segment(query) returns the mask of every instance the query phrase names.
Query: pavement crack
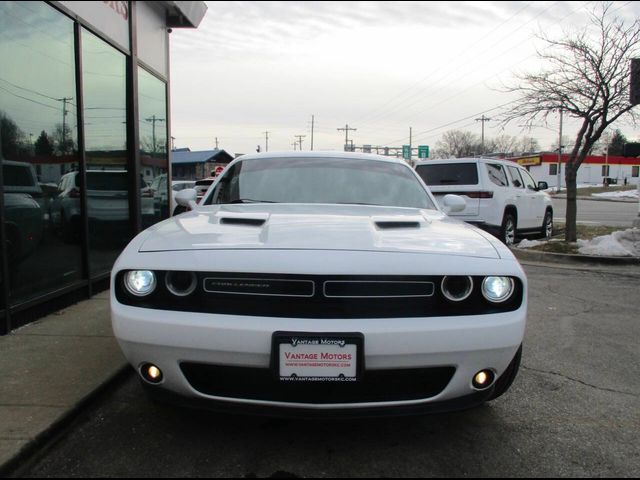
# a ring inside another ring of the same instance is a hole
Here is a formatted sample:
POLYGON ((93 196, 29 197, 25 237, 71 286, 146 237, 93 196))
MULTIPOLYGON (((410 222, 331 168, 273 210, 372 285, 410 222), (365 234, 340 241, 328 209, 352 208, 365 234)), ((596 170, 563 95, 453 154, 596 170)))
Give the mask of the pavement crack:
POLYGON ((578 379, 570 377, 561 373, 557 372, 538 369, 533 368, 522 365, 521 366, 523 369, 539 373, 552 375, 561 377, 567 380, 581 384, 588 387, 593 388, 597 390, 620 394, 629 395, 635 397, 640 397, 640 395, 636 393, 602 387, 588 383, 578 379))

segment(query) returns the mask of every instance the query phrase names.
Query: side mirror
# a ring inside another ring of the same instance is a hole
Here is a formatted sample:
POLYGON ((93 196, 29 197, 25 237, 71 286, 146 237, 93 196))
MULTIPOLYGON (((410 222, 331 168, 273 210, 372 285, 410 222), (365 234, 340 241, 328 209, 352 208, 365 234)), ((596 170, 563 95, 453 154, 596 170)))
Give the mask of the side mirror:
POLYGON ((195 189, 185 189, 176 193, 175 198, 176 203, 182 207, 186 207, 192 210, 196 209, 197 203, 196 204, 197 197, 197 193, 195 189))
POLYGON ((446 194, 443 199, 443 209, 446 214, 456 213, 465 210, 466 206, 466 202, 465 199, 458 195, 450 194, 446 194))
POLYGON ((550 187, 548 187, 548 183, 544 181, 539 181, 538 184, 538 190, 546 190, 550 187))

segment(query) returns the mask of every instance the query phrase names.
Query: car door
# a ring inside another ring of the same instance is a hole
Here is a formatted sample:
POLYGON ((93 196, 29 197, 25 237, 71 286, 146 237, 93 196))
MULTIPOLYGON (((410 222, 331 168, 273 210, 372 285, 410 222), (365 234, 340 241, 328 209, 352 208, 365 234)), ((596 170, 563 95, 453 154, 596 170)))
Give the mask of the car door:
POLYGON ((531 228, 533 223, 530 218, 531 213, 529 209, 526 195, 524 182, 520 173, 519 168, 515 166, 507 165, 507 169, 511 186, 512 195, 511 196, 511 203, 515 205, 517 210, 517 229, 531 228))
POLYGON ((532 223, 531 228, 541 226, 544 218, 545 210, 544 193, 539 191, 534 180, 526 169, 519 169, 525 185, 525 195, 527 203, 527 208, 529 211, 529 216, 532 223))

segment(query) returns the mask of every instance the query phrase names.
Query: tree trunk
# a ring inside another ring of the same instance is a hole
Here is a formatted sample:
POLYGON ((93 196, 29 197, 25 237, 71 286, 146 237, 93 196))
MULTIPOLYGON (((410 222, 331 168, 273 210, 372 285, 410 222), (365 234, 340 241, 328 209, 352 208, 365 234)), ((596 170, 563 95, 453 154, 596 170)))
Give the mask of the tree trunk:
POLYGON ((567 190, 566 209, 566 219, 565 242, 577 242, 577 185, 576 181, 577 177, 577 170, 574 164, 568 163, 566 167, 565 178, 567 190))

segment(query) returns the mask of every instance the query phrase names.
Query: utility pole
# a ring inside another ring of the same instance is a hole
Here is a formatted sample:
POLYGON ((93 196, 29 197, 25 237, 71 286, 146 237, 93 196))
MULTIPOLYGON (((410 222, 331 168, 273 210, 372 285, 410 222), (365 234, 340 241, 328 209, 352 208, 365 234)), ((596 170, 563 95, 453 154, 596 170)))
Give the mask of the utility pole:
POLYGON ((298 150, 297 149, 296 146, 297 148, 297 142, 294 141, 291 145, 294 147, 294 151, 298 150))
POLYGON ((154 155, 156 152, 156 135, 155 126, 156 122, 164 122, 165 120, 161 118, 156 118, 156 117, 155 113, 151 118, 146 118, 145 121, 153 123, 152 124, 152 132, 153 150, 154 155))
POLYGON ((311 143, 310 150, 313 151, 314 147, 314 115, 312 115, 311 134, 311 143))
POLYGON ((66 117, 68 112, 67 107, 67 102, 73 99, 73 97, 64 97, 57 100, 63 102, 63 106, 62 129, 62 154, 66 153, 66 117))
POLYGON ((557 192, 560 192, 561 186, 561 166, 562 144, 562 139, 563 117, 563 108, 561 105, 559 112, 560 113, 559 128, 558 154, 557 178, 557 192))
POLYGON ((302 152, 302 139, 307 136, 305 135, 296 135, 294 136, 298 138, 300 152, 301 150, 302 152))
POLYGON ((266 131, 262 133, 266 134, 265 135, 265 152, 268 152, 268 137, 269 131, 266 131))
POLYGON ((215 149, 218 150, 218 137, 215 137, 215 149))
POLYGON ((482 123, 481 145, 481 155, 485 154, 484 153, 484 137, 485 139, 484 132, 484 126, 485 122, 490 121, 491 119, 484 116, 484 113, 481 118, 474 119, 477 121, 481 121, 482 123))
POLYGON ((354 128, 350 128, 347 123, 344 128, 339 128, 336 130, 341 131, 345 131, 345 151, 348 151, 349 140, 348 137, 349 131, 355 131, 358 129, 354 128))

